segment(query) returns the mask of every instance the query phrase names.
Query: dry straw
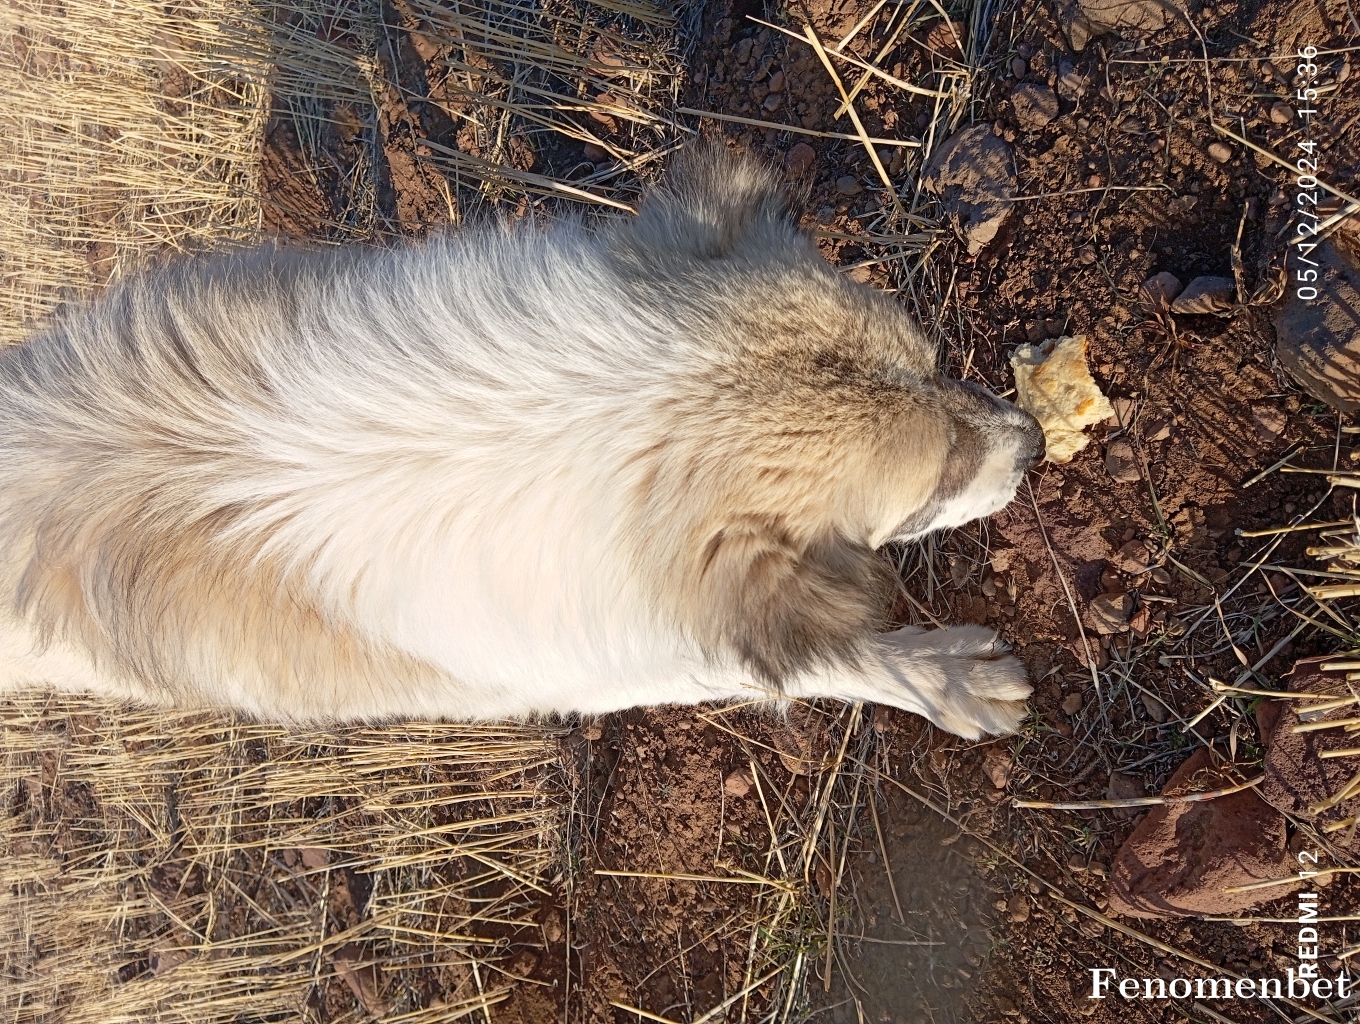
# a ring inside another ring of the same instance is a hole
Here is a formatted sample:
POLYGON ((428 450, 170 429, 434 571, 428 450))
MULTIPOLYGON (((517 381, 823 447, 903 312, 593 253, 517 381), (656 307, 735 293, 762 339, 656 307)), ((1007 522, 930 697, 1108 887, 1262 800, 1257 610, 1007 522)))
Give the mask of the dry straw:
POLYGON ((64 298, 84 296, 115 273, 163 249, 184 250, 215 240, 250 237, 259 222, 254 196, 260 138, 267 108, 266 67, 255 54, 237 53, 223 24, 250 16, 248 5, 232 0, 167 5, 138 0, 51 2, 47 0, 12 0, 0 6, 0 124, 0 343, 13 341, 64 298))
POLYGON ((0 954, 5 979, 0 1010, 10 1022, 218 1021, 297 1019, 308 1005, 363 1009, 392 1021, 451 1021, 506 997, 512 981, 504 950, 506 937, 532 928, 542 896, 557 880, 561 812, 548 780, 558 751, 552 734, 532 727, 421 724, 309 734, 191 714, 147 711, 30 694, 6 705, 0 733, 0 787, 8 808, 0 823, 0 954))

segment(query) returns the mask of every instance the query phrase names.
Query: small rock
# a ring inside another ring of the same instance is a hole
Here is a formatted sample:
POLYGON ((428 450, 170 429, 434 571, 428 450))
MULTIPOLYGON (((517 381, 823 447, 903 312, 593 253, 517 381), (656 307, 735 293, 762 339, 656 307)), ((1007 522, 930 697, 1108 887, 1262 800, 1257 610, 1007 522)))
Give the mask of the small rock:
POLYGON ((1007 752, 998 750, 990 752, 984 760, 984 771, 996 790, 1004 790, 1008 785, 1013 765, 1011 757, 1007 752))
MULTIPOLYGON (((1288 886, 1229 893, 1226 888, 1289 874, 1285 817, 1250 790, 1245 791, 1204 802, 1167 804, 1151 808, 1115 856, 1109 886, 1109 912, 1120 915, 1153 918, 1232 914, 1286 894, 1288 886)), ((1208 748, 1200 747, 1174 774, 1162 792, 1171 796, 1229 786, 1233 780, 1211 765, 1208 748)))
POLYGON ((724 793, 729 797, 738 799, 746 797, 753 787, 753 780, 748 769, 738 769, 730 774, 724 781, 724 793))
POLYGON ((1023 57, 1017 56, 1010 61, 1010 69, 1013 76, 1017 79, 1023 79, 1028 72, 1028 63, 1023 57))
POLYGON ((863 186, 859 179, 853 175, 845 175, 838 178, 836 182, 837 191, 841 194, 847 196, 853 196, 857 195, 863 191, 863 186))
POLYGON ((1114 566, 1105 566, 1102 570, 1099 577, 1099 584, 1103 592, 1112 593, 1123 593, 1124 589, 1119 571, 1114 566))
POLYGON ((1207 148, 1207 153, 1212 159, 1221 164, 1226 164, 1233 158, 1234 152, 1232 148, 1221 142, 1213 142, 1207 148))
POLYGON ((1170 308, 1173 313, 1186 314, 1220 314, 1232 312, 1235 307, 1236 284, 1232 278, 1212 276, 1195 277, 1172 302, 1170 308))
POLYGON ((971 255, 975 255, 994 239, 1012 211, 1016 183, 1010 146, 995 135, 988 124, 975 124, 955 133, 936 150, 922 173, 921 180, 926 189, 939 197, 944 211, 955 223, 971 255))
POLYGON ((1107 799, 1116 800, 1139 798, 1146 796, 1145 788, 1141 780, 1133 776, 1117 771, 1112 771, 1109 776, 1109 781, 1107 791, 1107 799))
POLYGON ((1076 102, 1080 100, 1090 86, 1087 77, 1077 72, 1073 66, 1065 62, 1060 67, 1058 79, 1056 85, 1058 96, 1070 102, 1076 102))
POLYGON ((1295 114, 1294 110, 1286 103, 1282 102, 1276 102, 1270 109, 1269 115, 1272 122, 1283 125, 1291 123, 1294 120, 1295 114))
POLYGON ((580 736, 584 739, 591 742, 599 741, 603 735, 602 727, 596 722, 592 722, 581 727, 580 732, 580 736))
POLYGON ((1083 16, 1074 16, 1070 15, 1064 19, 1063 30, 1068 39, 1073 51, 1079 53, 1084 50, 1094 33, 1091 23, 1083 16))
POLYGON ((1061 705, 1062 711, 1069 716, 1074 716, 1079 713, 1083 706, 1084 702, 1082 695, 1079 693, 1073 693, 1064 699, 1061 705))
POLYGON ((1258 432, 1263 441, 1271 442, 1277 440, 1284 432, 1288 423, 1288 418, 1286 412, 1278 406, 1272 403, 1256 403, 1251 406, 1251 413, 1258 432))
POLYGON ((322 870, 331 863, 331 853, 328 849, 320 848, 305 848, 300 851, 300 858, 303 865, 307 870, 322 870))
MULTIPOLYGON (((1296 734, 1292 730, 1299 722, 1292 701, 1269 701, 1258 707, 1257 716, 1261 734, 1269 736, 1264 766, 1266 779, 1259 788, 1261 797, 1279 811, 1299 817, 1320 829, 1360 814, 1360 797, 1353 797, 1332 808, 1315 813, 1309 809, 1340 791, 1354 776, 1358 766, 1354 757, 1320 757, 1324 751, 1357 747, 1356 736, 1335 728, 1296 734)), ((1321 663, 1333 658, 1307 658, 1295 664, 1286 688, 1291 692, 1346 692, 1345 671, 1321 671, 1321 663)), ((1356 712, 1352 709, 1337 709, 1330 717, 1350 717, 1356 712)))
POLYGON ((926 46, 937 54, 951 60, 958 60, 963 56, 959 44, 966 41, 966 28, 961 21, 946 22, 938 19, 927 32, 925 42, 926 46))
POLYGON ((1172 434, 1175 421, 1171 414, 1151 414, 1143 423, 1143 435, 1146 441, 1155 442, 1167 440, 1172 434))
POLYGON ((761 105, 764 111, 771 113, 779 109, 783 101, 783 94, 778 92, 773 92, 766 96, 761 105))
POLYGON ((1118 483, 1137 483, 1141 478, 1138 459, 1131 443, 1126 440, 1119 439, 1109 443, 1106 450, 1105 467, 1111 478, 1118 483))
POLYGON ((770 78, 768 84, 768 89, 770 93, 778 93, 783 91, 785 84, 785 72, 781 70, 775 72, 770 78))
POLYGON ((1109 32, 1115 32, 1127 38, 1141 39, 1170 25, 1173 15, 1157 0, 1070 0, 1064 7, 1065 22, 1064 26, 1074 50, 1079 52, 1092 37, 1109 32))
POLYGON ((1077 250, 1077 261, 1083 265, 1089 266, 1097 262, 1098 257, 1094 248, 1090 245, 1085 245, 1077 250))
POLYGON ((1140 699, 1149 715, 1156 723, 1163 724, 1169 720, 1170 711, 1162 701, 1148 693, 1140 691, 1140 699))
POLYGON ((1091 600, 1088 606, 1092 623, 1097 632, 1103 635, 1111 635, 1123 632, 1128 628, 1128 624, 1133 608, 1133 598, 1127 594, 1115 594, 1105 593, 1097 596, 1091 600))
POLYGON ((337 973, 345 982, 365 1010, 374 1017, 382 1017, 388 1013, 388 1008, 381 996, 381 980, 376 963, 372 961, 372 956, 358 943, 350 942, 330 953, 330 959, 337 973))
POLYGON ((1319 264, 1318 280, 1311 287, 1317 287, 1317 299, 1300 298, 1297 289, 1304 286, 1296 283, 1291 285, 1274 319, 1277 340, 1276 353, 1280 363, 1311 396, 1344 413, 1360 412, 1360 268, 1329 240, 1323 240, 1308 256, 1319 264))
POLYGON ((582 152, 584 158, 592 163, 599 163, 607 160, 609 156, 608 151, 601 146, 593 143, 587 143, 583 145, 582 152))
POLYGON ((1174 274, 1164 271, 1153 275, 1144 281, 1139 287, 1139 300, 1153 312, 1164 312, 1170 309, 1173 301, 1184 289, 1180 281, 1174 274))
POLYGON ((1142 542, 1136 540, 1132 540, 1123 544, 1114 555, 1113 562, 1120 571, 1132 574, 1138 574, 1143 572, 1148 568, 1149 556, 1148 550, 1142 542))
MULTIPOLYGON (((1118 771, 1112 771, 1109 777, 1106 798, 1112 800, 1124 800, 1141 798, 1146 796, 1145 788, 1141 780, 1137 778, 1118 771)), ((1142 812, 1142 808, 1134 807, 1114 809, 1115 816, 1128 819, 1135 817, 1142 812)))
POLYGON ((1145 637, 1151 629, 1151 612, 1147 605, 1140 605, 1129 620, 1130 631, 1140 638, 1145 637))
POLYGON ((802 176, 808 173, 815 167, 817 155, 812 146, 800 142, 791 147, 784 158, 784 167, 787 173, 793 176, 802 176))
POLYGON ((1011 896, 1006 905, 1007 912, 1009 921, 1013 923, 1023 923, 1030 918, 1030 900, 1026 894, 1018 892, 1011 896))
POLYGON ((1011 90, 1010 99, 1017 121, 1023 129, 1032 130, 1044 127, 1057 117, 1059 110, 1058 96, 1046 86, 1033 83, 1020 83, 1011 90))

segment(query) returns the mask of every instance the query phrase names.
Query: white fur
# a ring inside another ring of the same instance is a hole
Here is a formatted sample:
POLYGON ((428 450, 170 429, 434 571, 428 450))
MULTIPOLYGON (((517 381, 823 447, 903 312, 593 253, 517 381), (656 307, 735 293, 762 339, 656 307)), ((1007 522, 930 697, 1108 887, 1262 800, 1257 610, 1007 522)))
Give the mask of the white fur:
MULTIPOLYGON (((197 523, 231 510, 230 520, 208 542, 212 550, 250 549, 257 564, 278 563, 290 593, 370 650, 395 652, 431 669, 418 680, 369 675, 362 686, 318 679, 278 681, 227 662, 216 642, 198 642, 193 608, 167 607, 164 614, 184 617, 181 649, 162 652, 179 688, 170 699, 227 705, 270 718, 340 721, 400 717, 490 719, 771 695, 770 686, 734 656, 703 645, 657 598, 666 525, 639 518, 634 499, 676 438, 672 406, 729 355, 723 339, 696 338, 694 322, 737 322, 747 297, 741 288, 708 290, 700 308, 682 303, 664 315, 641 299, 647 284, 619 284, 619 263, 593 233, 567 224, 549 231, 481 232, 354 258, 280 258, 277 288, 259 261, 163 283, 131 284, 105 306, 74 314, 38 344, 75 356, 40 356, 47 376, 33 386, 11 360, 0 397, 0 518, 9 612, 0 617, 0 689, 40 683, 162 700, 139 674, 23 604, 21 579, 50 542, 95 603, 109 556, 97 543, 43 540, 53 509, 147 508, 148 522, 197 523), (126 351, 162 352, 176 331, 210 386, 185 388, 170 360, 147 356, 128 371, 126 351), (83 391, 60 399, 59 359, 83 391)), ((961 626, 945 632, 902 631, 866 640, 856 656, 821 662, 786 682, 785 695, 885 702, 919 712, 959 735, 1013 731, 1023 713, 1024 670, 985 629, 961 626)), ((977 476, 913 531, 959 524, 1009 501, 1023 469, 1022 442, 1000 431, 977 476)), ((909 512, 846 499, 834 525, 848 540, 877 546, 909 512)), ((802 263, 778 268, 796 287, 802 263)), ((925 463, 911 472, 940 474, 941 466, 925 463)))

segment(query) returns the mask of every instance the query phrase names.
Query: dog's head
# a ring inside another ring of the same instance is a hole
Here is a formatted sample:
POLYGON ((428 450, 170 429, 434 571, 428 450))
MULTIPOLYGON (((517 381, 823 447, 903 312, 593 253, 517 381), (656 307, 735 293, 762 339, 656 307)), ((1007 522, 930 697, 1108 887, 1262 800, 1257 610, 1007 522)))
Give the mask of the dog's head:
POLYGON ((1044 435, 1034 417, 972 382, 937 379, 932 386, 936 389, 938 414, 947 421, 950 440, 933 488, 920 505, 892 528, 888 539, 899 541, 914 539, 935 530, 956 527, 999 511, 1013 499, 1026 471, 1041 460, 1045 451, 1044 435))
POLYGON ((638 218, 615 229, 610 247, 631 301, 680 338, 665 351, 678 365, 652 450, 639 459, 649 523, 666 523, 682 573, 688 574, 686 619, 700 635, 721 636, 772 681, 814 657, 854 648, 891 604, 892 582, 875 548, 990 514, 1010 502, 1025 473, 1044 453, 1043 435, 1035 419, 978 386, 940 374, 936 348, 894 297, 848 280, 825 261, 792 216, 777 174, 757 163, 733 158, 719 147, 700 149, 673 170, 667 186, 649 199, 638 218))

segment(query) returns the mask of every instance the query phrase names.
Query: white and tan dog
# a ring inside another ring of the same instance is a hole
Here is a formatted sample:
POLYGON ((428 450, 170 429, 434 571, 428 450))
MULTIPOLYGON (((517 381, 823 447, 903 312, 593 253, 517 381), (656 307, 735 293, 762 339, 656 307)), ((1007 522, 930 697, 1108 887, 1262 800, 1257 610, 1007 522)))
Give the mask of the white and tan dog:
POLYGON ((983 627, 878 632, 894 596, 894 576, 875 548, 986 515, 1007 503, 1044 442, 1031 417, 975 388, 937 376, 934 352, 893 299, 838 276, 793 223, 772 172, 713 148, 688 157, 637 216, 604 226, 473 230, 396 250, 249 251, 196 261, 125 283, 0 357, 0 689, 49 684, 178 705, 220 705, 295 723, 410 718, 484 719, 776 695, 882 702, 919 713, 962 737, 1016 730, 1029 689, 1021 664, 983 627))

